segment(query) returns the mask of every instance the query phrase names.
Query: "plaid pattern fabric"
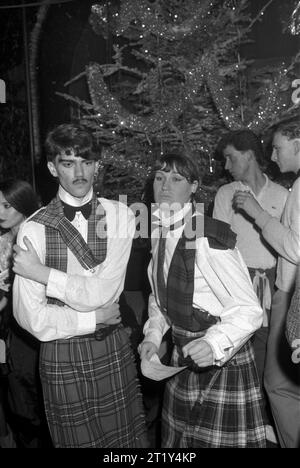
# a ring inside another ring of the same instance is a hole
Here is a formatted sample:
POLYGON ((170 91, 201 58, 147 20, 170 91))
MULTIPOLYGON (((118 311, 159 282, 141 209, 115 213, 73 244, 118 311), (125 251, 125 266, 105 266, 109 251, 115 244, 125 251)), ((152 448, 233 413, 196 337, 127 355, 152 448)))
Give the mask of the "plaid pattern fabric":
POLYGON ((78 337, 41 344, 40 372, 44 395, 45 409, 53 442, 56 448, 128 448, 147 447, 146 429, 142 402, 133 355, 126 332, 120 325, 116 330, 103 341, 97 341, 92 338, 78 337))
POLYGON ((297 273, 296 277, 295 290, 293 294, 290 306, 288 312, 286 322, 286 336, 289 343, 292 348, 293 343, 296 339, 300 340, 300 263, 297 268, 297 273))
POLYGON ((190 243, 198 237, 202 236, 207 237, 211 247, 221 249, 234 248, 236 236, 229 228, 227 224, 210 218, 205 216, 194 216, 184 230, 182 235, 177 244, 172 260, 169 271, 167 285, 167 313, 172 322, 176 325, 186 330, 195 331, 199 331, 199 324, 196 318, 192 307, 194 290, 194 279, 195 249, 191 247, 190 243), (194 233, 194 239, 188 234, 194 233), (185 248, 187 243, 189 243, 189 248, 185 248), (192 231, 190 224, 192 222, 192 231))
MULTIPOLYGON (((48 234, 54 229, 53 242, 49 242, 47 251, 49 266, 52 264, 52 258, 54 263, 57 263, 57 253, 58 249, 57 242, 59 239, 62 256, 66 257, 66 248, 68 247, 78 260, 84 269, 91 269, 102 263, 106 256, 106 239, 100 234, 99 230, 105 230, 105 212, 101 205, 98 208, 99 202, 94 194, 92 201, 92 212, 88 222, 88 239, 86 243, 79 232, 65 217, 63 213, 63 206, 61 201, 57 195, 45 209, 41 210, 31 218, 31 220, 42 224, 49 228, 48 234)), ((65 260, 62 265, 65 267, 65 260)))
POLYGON ((229 224, 222 221, 211 218, 207 216, 204 216, 204 237, 208 237, 209 246, 212 248, 225 250, 226 249, 234 249, 236 244, 236 239, 237 235, 231 229, 229 224))
MULTIPOLYGON (((204 335, 206 330, 218 320, 206 311, 193 308, 195 251, 190 245, 187 249, 187 238, 185 230, 177 244, 169 271, 167 289, 167 312, 172 322, 172 332, 174 347, 171 365, 178 366, 189 364, 187 368, 168 381, 166 385, 162 417, 162 447, 177 448, 265 447, 265 422, 263 416, 263 404, 257 372, 255 367, 253 351, 249 341, 244 346, 229 362, 222 367, 212 366, 200 369, 194 362, 185 362, 181 349, 187 342, 204 335)), ((234 248, 236 238, 222 225, 204 218, 204 236, 208 238, 210 248, 234 248)), ((196 231, 197 238, 202 232, 196 231)))
MULTIPOLYGON (((92 210, 88 222, 88 237, 86 243, 78 231, 64 216, 63 204, 57 195, 44 210, 40 210, 37 214, 33 216, 32 220, 41 224, 45 225, 46 249, 46 253, 45 264, 50 267, 65 272, 67 271, 67 247, 72 251, 82 266, 86 269, 93 268, 105 260, 107 249, 107 240, 105 235, 106 221, 105 212, 95 195, 92 200, 92 210)), ((58 299, 48 297, 48 303, 62 306, 65 304, 58 299)))
MULTIPOLYGON (((213 366, 197 373, 186 369, 168 381, 165 391, 162 419, 162 448, 266 448, 265 426, 259 381, 254 363, 253 351, 249 340, 234 357, 224 366, 220 368, 213 366)), ((173 365, 177 366, 179 357, 175 347, 172 359, 173 365)))
MULTIPOLYGON (((58 448, 143 447, 147 446, 144 416, 141 396, 138 386, 135 364, 127 335, 121 325, 101 341, 97 340, 95 334, 63 340, 57 340, 41 344, 40 363, 40 373, 43 389, 45 409, 49 427, 54 446, 58 448)), ((106 258, 107 240, 105 235, 106 221, 105 212, 100 213, 98 200, 94 197, 92 204, 92 212, 88 222, 88 246, 80 234, 64 216, 61 201, 57 198, 45 209, 31 219, 46 225, 46 265, 65 271, 67 270, 67 245, 85 268, 93 268, 106 258)))
POLYGON ((159 297, 159 301, 161 309, 165 312, 167 309, 167 294, 166 285, 164 277, 164 262, 165 258, 166 240, 166 236, 161 232, 158 249, 157 256, 157 288, 159 297))

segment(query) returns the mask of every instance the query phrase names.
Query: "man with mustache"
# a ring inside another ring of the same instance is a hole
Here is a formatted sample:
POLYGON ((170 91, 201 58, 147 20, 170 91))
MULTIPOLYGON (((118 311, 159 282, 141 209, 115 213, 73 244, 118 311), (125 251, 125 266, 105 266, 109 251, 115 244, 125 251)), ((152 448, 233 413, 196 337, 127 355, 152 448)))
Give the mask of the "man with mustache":
POLYGON ((137 384, 136 370, 128 336, 121 323, 119 307, 116 303, 123 289, 127 264, 135 229, 135 218, 131 210, 119 202, 96 197, 93 191, 93 182, 99 166, 100 155, 93 150, 92 136, 79 125, 62 124, 49 133, 46 140, 46 147, 49 171, 59 182, 58 194, 48 205, 37 212, 20 228, 14 263, 15 278, 14 289, 14 314, 20 325, 41 341, 40 372, 47 418, 53 443, 56 448, 104 448, 110 447, 129 448, 146 446, 145 427, 141 396, 137 384))

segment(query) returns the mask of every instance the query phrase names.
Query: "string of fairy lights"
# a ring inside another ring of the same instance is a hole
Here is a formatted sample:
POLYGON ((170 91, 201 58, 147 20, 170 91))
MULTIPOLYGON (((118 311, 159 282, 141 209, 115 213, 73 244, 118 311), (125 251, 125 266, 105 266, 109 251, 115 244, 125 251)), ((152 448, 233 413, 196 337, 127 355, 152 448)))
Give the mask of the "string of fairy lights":
MULTIPOLYGON (((241 120, 241 112, 232 103, 227 95, 224 79, 220 74, 217 60, 204 53, 201 60, 191 68, 185 70, 183 78, 178 85, 178 92, 172 101, 160 106, 153 106, 150 115, 137 115, 126 110, 112 94, 105 80, 108 70, 106 65, 92 64, 86 67, 86 74, 94 115, 86 116, 89 126, 94 118, 94 129, 99 128, 95 132, 111 141, 109 147, 103 154, 102 164, 117 164, 123 168, 130 168, 144 176, 152 167, 137 157, 128 161, 120 149, 132 133, 149 144, 148 153, 152 152, 151 144, 153 135, 167 143, 186 140, 209 159, 209 169, 212 173, 211 151, 202 141, 200 128, 185 132, 184 137, 179 129, 174 127, 174 122, 184 111, 189 102, 192 102, 202 86, 206 86, 210 93, 220 117, 227 128, 231 130, 247 127, 258 133, 277 115, 286 110, 287 104, 280 97, 282 85, 290 69, 283 63, 274 79, 267 85, 257 113, 250 121, 241 120), (107 116, 111 117, 107 126, 107 116)), ((188 1, 188 11, 185 17, 174 12, 166 10, 164 3, 158 0, 151 2, 144 0, 123 0, 118 11, 109 2, 102 4, 94 4, 91 9, 90 22, 96 33, 107 37, 108 27, 115 36, 126 36, 129 29, 135 29, 139 34, 138 39, 154 36, 160 40, 172 42, 181 41, 200 31, 206 32, 216 0, 205 0, 200 3, 195 0, 188 1)), ((300 33, 299 21, 300 2, 297 2, 291 16, 289 28, 291 34, 295 35, 300 33)), ((235 1, 227 0, 226 7, 234 10, 238 7, 235 1)), ((160 78, 161 60, 157 55, 158 69, 157 77, 160 78)), ((270 0, 260 12, 258 17, 264 15, 266 7, 274 0, 270 0)), ((150 59, 150 51, 144 48, 143 53, 150 59)), ((119 63, 114 65, 116 69, 123 67, 121 59, 119 63)))

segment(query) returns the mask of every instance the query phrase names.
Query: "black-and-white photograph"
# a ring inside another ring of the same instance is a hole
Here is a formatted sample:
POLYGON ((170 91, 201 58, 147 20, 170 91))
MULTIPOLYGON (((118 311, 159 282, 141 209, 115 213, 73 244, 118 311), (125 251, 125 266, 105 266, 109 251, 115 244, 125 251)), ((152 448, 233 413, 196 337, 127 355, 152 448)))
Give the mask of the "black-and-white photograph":
POLYGON ((294 0, 0 0, 0 448, 52 450, 58 448, 98 448, 97 462, 131 465, 153 463, 200 463, 201 448, 300 448, 300 1, 294 0))

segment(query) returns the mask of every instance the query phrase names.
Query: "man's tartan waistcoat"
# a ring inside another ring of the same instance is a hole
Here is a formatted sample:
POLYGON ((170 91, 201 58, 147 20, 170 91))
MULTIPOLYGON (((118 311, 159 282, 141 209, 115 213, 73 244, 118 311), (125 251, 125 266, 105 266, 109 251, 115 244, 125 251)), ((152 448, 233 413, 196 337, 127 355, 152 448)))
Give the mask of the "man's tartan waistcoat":
MULTIPOLYGON (((193 331, 197 331, 207 328, 205 323, 201 324, 202 320, 206 320, 202 310, 197 314, 197 309, 193 309, 194 281, 195 257, 196 250, 192 246, 196 239, 203 236, 208 238, 209 246, 214 249, 234 249, 236 242, 236 234, 231 231, 230 227, 227 223, 204 216, 193 216, 190 221, 191 225, 187 224, 178 242, 170 265, 166 289, 167 299, 167 315, 173 324, 186 330, 193 331), (192 238, 186 236, 187 232, 195 233, 192 238), (189 230, 192 226, 192 231, 189 230)), ((207 317, 211 316, 207 312, 207 317)))
MULTIPOLYGON (((70 249, 84 269, 88 270, 94 268, 105 260, 107 252, 106 221, 106 212, 94 194, 91 201, 92 205, 92 209, 91 214, 88 220, 88 231, 87 244, 76 228, 69 221, 64 215, 62 202, 57 195, 46 207, 29 219, 45 226, 46 247, 45 265, 52 268, 65 272, 67 271, 67 248, 70 249)), ((48 304, 56 304, 62 306, 65 304, 57 299, 47 297, 48 304)))

